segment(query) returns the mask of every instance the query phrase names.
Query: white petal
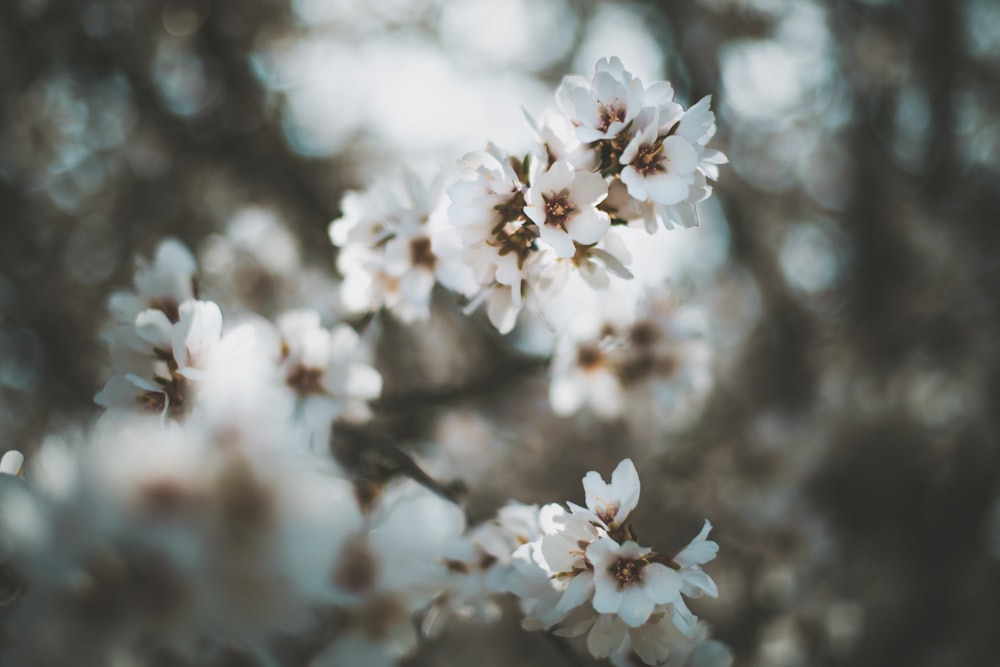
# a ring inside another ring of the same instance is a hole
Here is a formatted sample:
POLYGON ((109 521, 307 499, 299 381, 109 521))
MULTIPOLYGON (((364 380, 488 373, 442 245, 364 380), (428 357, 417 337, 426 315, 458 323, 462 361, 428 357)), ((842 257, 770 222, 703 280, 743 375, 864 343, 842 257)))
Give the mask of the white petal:
POLYGON ((690 610, 687 606, 682 597, 678 597, 672 604, 672 620, 674 624, 681 633, 689 637, 693 635, 696 627, 697 618, 690 610))
POLYGON ((706 96, 687 110, 681 120, 677 131, 677 135, 695 144, 704 144, 714 132, 715 117, 710 108, 711 96, 706 96))
POLYGON ((620 175, 621 182, 626 186, 628 193, 631 197, 639 201, 646 201, 649 196, 646 187, 645 178, 636 170, 630 166, 626 166, 623 170, 620 175))
POLYGON ((636 468, 629 457, 620 462, 613 472, 610 487, 611 492, 619 499, 620 504, 618 513, 614 519, 619 523, 625 520, 637 505, 641 488, 639 477, 636 468))
POLYGON ((612 420, 622 415, 624 405, 624 398, 622 388, 618 377, 608 369, 599 369, 591 374, 588 384, 590 403, 596 415, 605 420, 612 420))
POLYGON ((590 207, 581 210, 566 222, 567 231, 572 239, 584 245, 594 244, 601 240, 610 227, 610 220, 607 215, 590 207))
POLYGON ((718 591, 717 586, 712 578, 706 573, 697 567, 682 570, 680 576, 683 581, 683 589, 684 594, 690 597, 697 597, 704 594, 714 597, 718 597, 718 591))
POLYGON ((619 158, 620 165, 630 165, 632 161, 638 153, 638 150, 642 144, 641 133, 632 138, 632 139, 622 152, 619 158))
POLYGON ((595 575, 595 589, 593 601, 593 608, 600 613, 606 613, 611 614, 618 613, 623 603, 624 596, 623 591, 618 589, 617 582, 611 581, 608 577, 595 575))
POLYGON ((651 563, 645 566, 643 574, 643 582, 647 589, 647 595, 655 602, 661 604, 668 604, 679 598, 681 587, 683 583, 681 576, 674 570, 660 563, 651 563))
POLYGON ((683 567, 690 567, 694 565, 700 565, 712 560, 716 557, 719 547, 717 543, 706 539, 712 527, 709 521, 706 519, 699 534, 693 539, 691 543, 675 556, 673 560, 683 567))
POLYGON ((540 202, 538 203, 530 203, 524 207, 523 211, 528 218, 541 227, 545 225, 547 215, 544 203, 540 202))
POLYGON ((640 585, 626 585, 623 590, 623 600, 618 613, 624 622, 631 627, 639 627, 648 620, 654 609, 654 603, 646 594, 640 585))
POLYGON ((589 597, 593 586, 594 578, 593 573, 586 572, 577 575, 572 578, 566 588, 556 607, 557 611, 563 614, 567 614, 574 609, 584 604, 589 597))
POLYGON ((347 370, 344 382, 347 395, 355 398, 370 399, 377 398, 381 393, 383 380, 381 375, 376 369, 364 364, 352 364, 347 370))
POLYGON ((163 311, 156 309, 148 309, 138 313, 135 319, 135 333, 145 341, 158 348, 170 348, 173 325, 163 311))
POLYGON ((669 171, 676 173, 685 174, 693 172, 698 163, 698 154, 689 142, 680 136, 675 135, 666 138, 663 142, 663 150, 664 154, 669 160, 669 171))
POLYGON ((509 333, 514 327, 520 308, 513 303, 510 289, 494 288, 490 293, 487 314, 490 321, 497 329, 499 333, 504 334, 509 333))
POLYGON ((660 173, 645 179, 645 186, 650 198, 659 204, 672 205, 682 202, 688 196, 689 185, 680 177, 669 172, 667 173, 660 173))
POLYGON ((731 667, 734 662, 734 657, 731 650, 724 644, 716 640, 708 640, 699 644, 694 650, 689 660, 689 667, 731 667))
MULTIPOLYGON (((616 255, 601 248, 592 248, 591 253, 594 258, 600 259, 608 271, 620 278, 625 279, 631 279, 635 278, 625 265, 616 255)), ((625 258, 630 259, 627 249, 624 254, 625 258)), ((611 234, 605 235, 605 241, 609 238, 611 234)))
POLYGON ((608 193, 608 184, 601 175, 591 172, 577 172, 570 191, 570 199, 579 207, 594 206, 605 199, 608 193))
POLYGON ((20 451, 11 449, 5 452, 2 458, 0 458, 0 473, 15 476, 19 475, 23 467, 24 457, 20 451))
POLYGON ((577 268, 581 276, 592 289, 599 290, 606 289, 610 283, 607 271, 603 267, 592 261, 588 261, 581 263, 577 268))
POLYGON ((471 267, 459 261, 450 261, 438 261, 436 268, 436 277, 439 283, 450 290, 468 297, 477 292, 478 286, 471 267))
POLYGON ((569 377, 553 378, 549 390, 549 400, 553 411, 557 416, 566 417, 573 414, 579 410, 583 403, 585 396, 576 377, 569 377))
POLYGON ((691 228, 699 226, 700 222, 697 206, 695 204, 681 203, 667 209, 662 217, 665 227, 669 228, 668 221, 677 223, 686 228, 691 228))
POLYGON ((551 246, 559 258, 571 258, 575 253, 575 247, 571 235, 562 229, 551 225, 540 225, 540 232, 541 240, 551 246))
POLYGON ((429 306, 429 301, 435 280, 433 272, 423 268, 419 268, 408 271, 399 282, 400 291, 405 299, 422 310, 426 310, 429 306))
POLYGON ((606 138, 607 135, 603 132, 593 127, 586 125, 581 125, 576 128, 576 135, 578 140, 583 144, 588 144, 606 138))
POLYGON ((574 183, 574 174, 570 165, 564 161, 557 161, 550 166, 548 170, 539 175, 537 182, 532 185, 532 190, 536 190, 542 194, 557 193, 565 189, 569 189, 574 183))
POLYGON ((606 658, 619 647, 625 638, 626 628, 619 619, 613 616, 599 616, 587 637, 587 647, 592 656, 599 658, 606 658))

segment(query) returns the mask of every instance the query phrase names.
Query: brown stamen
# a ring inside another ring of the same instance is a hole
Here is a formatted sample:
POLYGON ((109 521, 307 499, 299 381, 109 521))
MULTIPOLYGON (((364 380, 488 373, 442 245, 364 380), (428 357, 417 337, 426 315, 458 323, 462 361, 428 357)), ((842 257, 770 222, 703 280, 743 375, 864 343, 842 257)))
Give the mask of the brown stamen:
POLYGON ((640 582, 643 575, 644 561, 623 558, 617 560, 608 568, 608 572, 616 579, 620 587, 640 582))
POLYGON ((436 255, 432 251, 430 239, 426 237, 420 237, 411 240, 410 244, 411 262, 415 267, 423 266, 429 269, 433 269, 436 263, 437 259, 436 255))

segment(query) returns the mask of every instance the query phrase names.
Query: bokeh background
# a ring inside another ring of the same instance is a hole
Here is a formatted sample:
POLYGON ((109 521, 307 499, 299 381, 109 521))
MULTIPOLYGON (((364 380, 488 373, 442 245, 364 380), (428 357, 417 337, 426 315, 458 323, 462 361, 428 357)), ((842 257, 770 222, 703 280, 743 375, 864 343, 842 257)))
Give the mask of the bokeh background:
MULTIPOLYGON (((458 314, 453 301, 441 296, 430 325, 415 330, 383 320, 378 327, 379 362, 388 382, 369 437, 391 439, 449 481, 461 479, 471 515, 483 519, 508 497, 536 503, 581 498, 580 477, 589 468, 608 472, 626 454, 638 460, 644 488, 637 526, 645 544, 682 546, 710 516, 723 550, 709 568, 723 594, 694 607, 733 649, 739 666, 1000 665, 1000 13, 996 0, 676 0, 640 3, 505 0, 7 0, 0 4, 0 447, 32 451, 47 434, 79 429, 97 414, 91 398, 106 378, 108 359, 99 335, 109 291, 129 283, 135 254, 149 254, 162 236, 178 236, 198 251, 209 296, 269 315, 304 304, 334 313, 332 249, 325 234, 344 192, 408 166, 432 170, 491 140, 515 152, 528 144, 520 108, 541 113, 563 74, 590 73, 598 57, 617 54, 645 82, 668 77, 686 104, 712 93, 720 127, 715 145, 731 156, 700 230, 684 232, 687 251, 671 254, 676 281, 695 284, 714 317, 715 384, 711 394, 667 430, 550 415, 545 365, 458 314)), ((496 627, 454 625, 410 660, 413 665, 591 664, 578 646, 520 632, 512 612, 496 627)), ((362 438, 336 444, 341 455, 362 468, 376 466, 362 438)))

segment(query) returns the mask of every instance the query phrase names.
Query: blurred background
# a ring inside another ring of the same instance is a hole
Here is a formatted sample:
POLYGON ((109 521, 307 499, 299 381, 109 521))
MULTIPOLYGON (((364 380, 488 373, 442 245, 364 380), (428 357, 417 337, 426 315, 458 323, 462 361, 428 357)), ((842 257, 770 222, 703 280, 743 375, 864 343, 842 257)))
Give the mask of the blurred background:
MULTIPOLYGON (((435 171, 490 140, 514 152, 529 145, 520 107, 536 115, 553 104, 553 92, 563 74, 590 74, 598 58, 617 54, 645 83, 667 77, 685 105, 712 93, 720 130, 714 144, 730 156, 700 230, 695 253, 676 253, 675 280, 695 283, 712 313, 716 353, 714 389, 689 414, 666 429, 551 416, 545 369, 441 298, 430 325, 414 330, 383 319, 376 342, 387 385, 371 431, 400 443, 439 477, 463 480, 472 516, 483 519, 508 497, 532 503, 582 499, 580 477, 591 468, 607 474, 624 455, 638 460, 644 488, 636 523, 644 542, 664 550, 685 545, 709 516, 722 552, 709 567, 722 596, 693 607, 734 650, 738 666, 1000 665, 1000 89, 1000 4, 992 0, 683 0, 637 3, 556 0, 7 0, 0 4, 0 447, 32 451, 46 434, 78 429, 97 413, 91 399, 107 377, 108 357, 100 339, 108 293, 129 283, 135 254, 149 255, 161 237, 175 235, 198 251, 208 297, 269 316, 303 304, 334 314, 332 249, 325 234, 345 191, 397 173, 402 165, 435 171)), ((412 665, 590 664, 582 650, 519 631, 513 607, 499 627, 453 626, 409 661, 412 665)))

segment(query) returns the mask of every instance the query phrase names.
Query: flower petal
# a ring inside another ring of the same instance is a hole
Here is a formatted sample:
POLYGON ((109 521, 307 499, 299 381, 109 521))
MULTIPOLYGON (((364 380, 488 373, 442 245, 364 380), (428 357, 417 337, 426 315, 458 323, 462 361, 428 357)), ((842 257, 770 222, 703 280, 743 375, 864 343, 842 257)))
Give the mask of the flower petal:
POLYGON ((678 204, 688 196, 689 185, 682 178, 669 172, 657 174, 645 179, 645 186, 650 198, 659 204, 670 205, 678 204))
POLYGON ((683 581, 682 577, 674 570, 660 563, 650 563, 644 568, 643 581, 651 600, 660 604, 668 604, 679 598, 683 581))
POLYGON ((646 593, 642 585, 633 584, 623 587, 623 600, 618 613, 626 625, 633 627, 639 627, 647 621, 652 613, 655 605, 646 593))
POLYGON ((587 207, 568 220, 566 226, 567 231, 572 239, 584 245, 594 244, 601 240, 610 227, 610 220, 607 215, 602 213, 591 207, 587 207))
POLYGON ((558 257, 566 259, 572 257, 575 253, 575 247, 571 235, 562 229, 551 225, 540 225, 540 232, 541 240, 550 245, 553 249, 558 257))

